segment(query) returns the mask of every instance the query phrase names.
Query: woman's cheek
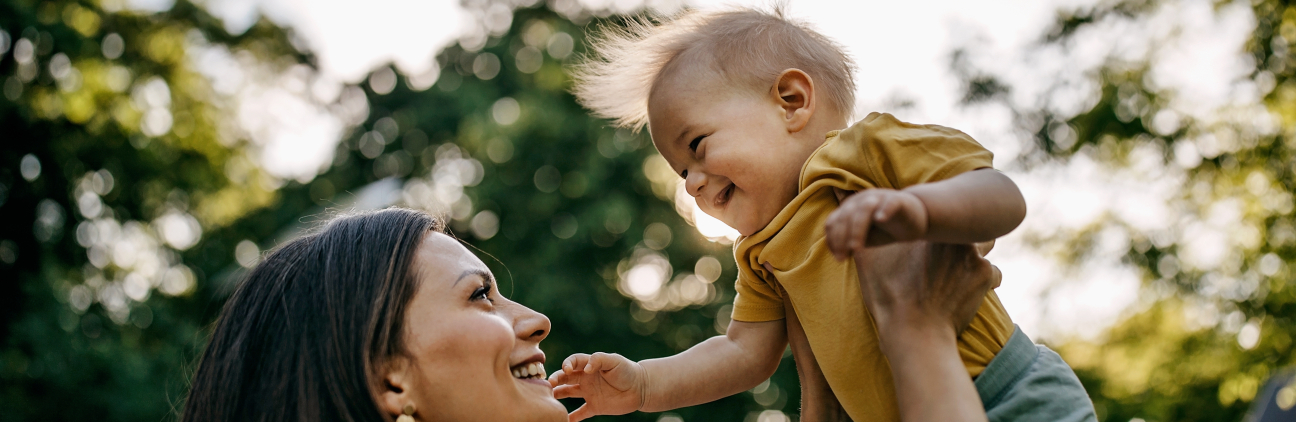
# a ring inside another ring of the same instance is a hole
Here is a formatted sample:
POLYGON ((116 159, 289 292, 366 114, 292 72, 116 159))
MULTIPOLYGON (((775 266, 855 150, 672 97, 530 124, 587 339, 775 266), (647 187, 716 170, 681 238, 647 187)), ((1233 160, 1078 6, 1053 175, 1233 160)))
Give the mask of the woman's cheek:
POLYGON ((497 315, 482 313, 466 320, 458 327, 459 335, 454 343, 464 346, 462 352, 477 359, 486 359, 492 362, 490 367, 486 369, 488 373, 497 370, 507 372, 510 357, 515 341, 515 334, 510 324, 497 315))

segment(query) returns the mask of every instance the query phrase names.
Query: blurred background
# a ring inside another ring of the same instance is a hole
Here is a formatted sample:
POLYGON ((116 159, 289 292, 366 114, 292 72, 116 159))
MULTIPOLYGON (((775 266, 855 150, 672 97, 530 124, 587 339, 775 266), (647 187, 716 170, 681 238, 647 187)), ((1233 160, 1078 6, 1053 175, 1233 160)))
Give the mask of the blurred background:
MULTIPOLYGON (((550 316, 555 328, 543 348, 554 363, 573 352, 609 351, 640 359, 672 354, 725 330, 733 296, 732 230, 697 211, 647 137, 590 118, 571 98, 566 66, 585 51, 585 33, 632 15, 717 6, 718 2, 655 0, 328 0, 3 0, 0 4, 0 411, 0 421, 57 420, 151 421, 175 419, 211 323, 242 276, 265 252, 340 211, 405 205, 447 215, 455 234, 482 250, 507 295, 550 316)), ((905 120, 960 128, 996 152, 995 164, 1020 184, 1030 205, 1028 220, 989 255, 1006 275, 999 293, 1015 320, 1035 339, 1053 346, 1076 368, 1104 421, 1213 421, 1242 419, 1270 376, 1292 365, 1296 288, 1293 282, 1296 125, 1296 7, 1285 1, 1127 0, 841 2, 793 0, 788 11, 846 46, 859 65, 858 114, 886 110, 905 120)), ((746 393, 679 411, 594 420, 795 422, 800 392, 789 356, 773 379, 746 393)), ((1295 391, 1276 400, 1290 409, 1295 391)))

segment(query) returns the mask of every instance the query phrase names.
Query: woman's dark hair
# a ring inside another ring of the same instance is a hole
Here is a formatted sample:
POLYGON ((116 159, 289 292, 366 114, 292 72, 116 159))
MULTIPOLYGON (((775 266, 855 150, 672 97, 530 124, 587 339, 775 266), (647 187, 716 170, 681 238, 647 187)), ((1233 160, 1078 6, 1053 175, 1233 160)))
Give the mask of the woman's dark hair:
POLYGON ((419 287, 410 268, 417 248, 429 231, 443 231, 442 223, 428 214, 411 210, 394 208, 333 218, 315 233, 293 240, 273 251, 253 269, 224 306, 195 374, 182 418, 184 422, 237 421, 391 421, 376 405, 377 393, 382 388, 381 371, 390 358, 404 354, 403 336, 405 308, 419 287))

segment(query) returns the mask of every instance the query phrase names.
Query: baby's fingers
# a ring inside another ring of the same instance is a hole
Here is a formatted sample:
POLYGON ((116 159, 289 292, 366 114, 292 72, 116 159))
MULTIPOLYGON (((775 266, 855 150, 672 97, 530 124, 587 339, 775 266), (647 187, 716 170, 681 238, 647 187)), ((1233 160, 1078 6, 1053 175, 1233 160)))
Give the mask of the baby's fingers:
POLYGON ((574 354, 565 359, 562 366, 562 371, 569 373, 580 371, 586 366, 591 356, 587 354, 577 353, 579 354, 574 354))
POLYGON ((576 410, 569 414, 568 421, 571 422, 575 422, 590 418, 591 417, 596 416, 593 411, 590 407, 588 403, 584 404, 576 410))
POLYGON ((874 226, 897 240, 910 240, 916 237, 916 233, 914 233, 913 223, 908 216, 904 214, 904 205, 902 201, 889 197, 882 200, 878 207, 873 214, 874 226))
POLYGON ((879 202, 873 212, 872 219, 880 223, 890 221, 897 213, 903 205, 902 201, 897 200, 894 196, 889 195, 883 197, 879 202))
POLYGON ((570 377, 566 371, 560 369, 549 376, 548 382, 554 387, 568 383, 570 377))
POLYGON ((597 373, 603 371, 609 371, 614 369, 620 364, 621 356, 616 354, 610 354, 599 352, 597 352, 590 356, 586 365, 583 370, 588 373, 597 373))
POLYGON ((564 385, 558 386, 553 389, 554 398, 558 399, 571 398, 585 398, 584 393, 580 385, 564 385))
MULTIPOLYGON (((906 200, 902 193, 885 197, 874 212, 874 225, 879 231, 872 234, 876 235, 884 233, 890 236, 892 241, 906 241, 920 239, 925 231, 926 217, 920 205, 906 200)), ((875 243, 880 239, 873 239, 875 243)))

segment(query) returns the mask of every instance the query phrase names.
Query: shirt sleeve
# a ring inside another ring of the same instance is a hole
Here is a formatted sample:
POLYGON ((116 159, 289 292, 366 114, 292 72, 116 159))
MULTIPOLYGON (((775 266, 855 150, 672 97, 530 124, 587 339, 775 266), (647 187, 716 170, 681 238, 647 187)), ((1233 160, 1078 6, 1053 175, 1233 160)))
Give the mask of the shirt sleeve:
POLYGON ((747 274, 740 274, 735 284, 736 296, 734 301, 732 319, 737 321, 748 322, 761 322, 777 320, 785 318, 782 296, 772 286, 747 274))
POLYGON ((865 177, 872 180, 880 187, 900 189, 920 184, 941 181, 969 171, 992 167, 993 154, 965 133, 951 128, 935 125, 920 125, 903 122, 888 113, 872 113, 858 124, 843 132, 842 136, 857 136, 862 143, 865 177))

